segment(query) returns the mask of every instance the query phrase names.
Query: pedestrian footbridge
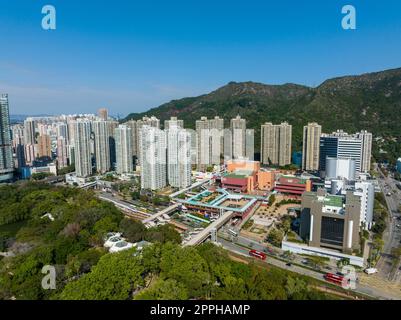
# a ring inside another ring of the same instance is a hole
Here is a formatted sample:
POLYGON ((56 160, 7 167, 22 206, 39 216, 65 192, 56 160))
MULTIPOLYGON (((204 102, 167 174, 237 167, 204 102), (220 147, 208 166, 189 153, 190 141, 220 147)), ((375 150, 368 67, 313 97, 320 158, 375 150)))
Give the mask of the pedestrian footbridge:
POLYGON ((186 246, 194 246, 203 243, 206 239, 210 237, 213 232, 215 232, 231 219, 233 217, 234 213, 233 211, 228 211, 223 214, 215 221, 199 233, 195 235, 192 239, 190 239, 187 243, 183 244, 184 248, 186 246))

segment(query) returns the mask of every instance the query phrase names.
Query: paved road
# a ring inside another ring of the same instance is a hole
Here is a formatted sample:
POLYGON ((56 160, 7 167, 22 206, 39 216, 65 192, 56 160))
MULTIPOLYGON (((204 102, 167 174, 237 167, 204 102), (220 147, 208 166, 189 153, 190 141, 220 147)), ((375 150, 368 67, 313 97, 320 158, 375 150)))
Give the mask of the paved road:
POLYGON ((401 236, 401 229, 396 226, 401 223, 397 218, 401 216, 398 210, 401 204, 401 191, 396 186, 396 181, 389 177, 384 176, 380 169, 378 169, 380 176, 378 180, 381 188, 384 193, 389 213, 390 213, 389 223, 387 228, 383 235, 384 245, 382 255, 377 265, 379 271, 379 275, 385 279, 401 284, 401 278, 400 265, 393 269, 393 263, 392 250, 400 246, 401 236), (386 195, 391 192, 391 197, 386 195))
POLYGON ((143 219, 148 217, 151 215, 148 213, 146 213, 137 209, 135 206, 121 200, 117 197, 113 197, 112 194, 105 192, 97 192, 96 195, 99 199, 110 202, 123 209, 130 213, 132 215, 142 220, 143 219))
MULTIPOLYGON (((265 263, 270 264, 280 268, 314 278, 320 280, 324 281, 323 274, 316 271, 313 271, 299 266, 293 265, 291 267, 287 266, 285 262, 275 259, 269 256, 265 263)), ((395 296, 391 293, 373 288, 368 287, 357 283, 355 292, 373 297, 378 299, 395 300, 400 299, 400 296, 395 296)), ((249 249, 240 246, 228 241, 218 237, 218 241, 222 246, 223 248, 234 253, 249 257, 249 249)))
POLYGON ((144 220, 143 219, 143 223, 147 223, 153 221, 155 221, 158 217, 162 217, 165 214, 169 214, 175 211, 179 208, 180 204, 174 204, 152 215, 144 220))

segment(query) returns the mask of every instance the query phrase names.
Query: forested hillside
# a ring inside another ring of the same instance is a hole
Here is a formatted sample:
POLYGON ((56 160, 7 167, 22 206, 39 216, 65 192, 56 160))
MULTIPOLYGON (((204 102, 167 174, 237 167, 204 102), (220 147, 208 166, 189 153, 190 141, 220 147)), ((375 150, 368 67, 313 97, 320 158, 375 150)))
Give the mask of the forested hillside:
POLYGON ((374 142, 374 156, 378 159, 388 159, 394 162, 401 154, 401 69, 394 69, 381 72, 331 79, 326 81, 316 88, 307 87, 294 84, 276 85, 268 85, 251 82, 237 83, 233 82, 208 94, 197 97, 175 100, 143 113, 128 115, 124 121, 130 119, 138 119, 146 115, 155 115, 163 121, 171 116, 177 116, 185 121, 185 127, 194 128, 195 121, 202 116, 213 117, 217 115, 224 118, 228 127, 229 120, 238 114, 247 120, 247 126, 256 130, 255 145, 255 151, 258 152, 260 147, 260 125, 268 120, 276 123, 287 121, 293 125, 293 142, 294 150, 301 150, 303 126, 310 122, 317 122, 323 126, 323 131, 329 133, 338 129, 343 129, 351 133, 364 129, 371 131, 375 137, 383 137, 383 142, 374 142), (380 149, 389 153, 379 153, 380 149))

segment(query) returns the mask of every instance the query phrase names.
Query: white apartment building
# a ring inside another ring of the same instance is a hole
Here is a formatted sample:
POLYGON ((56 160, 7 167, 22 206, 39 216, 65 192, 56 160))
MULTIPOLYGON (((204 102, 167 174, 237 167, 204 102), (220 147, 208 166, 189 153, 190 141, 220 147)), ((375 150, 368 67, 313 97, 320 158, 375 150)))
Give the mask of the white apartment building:
POLYGON ((177 126, 169 126, 169 130, 166 130, 167 140, 167 162, 168 182, 172 187, 183 188, 187 187, 191 185, 191 136, 190 132, 177 126))
POLYGON ((76 175, 79 177, 84 178, 92 175, 92 168, 91 145, 91 125, 90 121, 84 120, 77 120, 74 125, 74 140, 75 148, 74 146, 76 175))
POLYGON ((274 165, 285 166, 291 164, 292 136, 292 126, 285 122, 278 125, 274 125, 271 123, 266 123, 261 126, 261 160, 262 164, 268 165, 270 164, 274 165))
POLYGON ((160 120, 157 118, 153 116, 149 117, 145 116, 141 120, 137 120, 136 123, 136 127, 137 133, 135 139, 136 137, 136 141, 137 147, 136 146, 138 162, 140 165, 141 161, 141 150, 140 146, 141 144, 140 137, 141 139, 140 131, 143 126, 148 126, 160 129, 160 120))
POLYGON ((319 124, 315 123, 310 123, 306 126, 304 126, 303 133, 303 141, 302 164, 302 169, 309 171, 315 171, 319 170, 320 148, 320 137, 322 132, 322 128, 319 124))
POLYGON ((238 114, 237 117, 233 119, 231 119, 230 126, 232 134, 232 158, 235 159, 243 159, 246 155, 246 120, 241 118, 238 114))
POLYGON ((68 165, 67 158, 68 160, 67 147, 66 140, 63 136, 59 136, 57 139, 57 161, 58 169, 60 169, 65 167, 68 165))
POLYGON ((133 171, 132 140, 131 142, 132 137, 131 128, 125 125, 120 125, 115 129, 115 133, 116 157, 116 170, 118 174, 123 174, 130 173, 133 171))
POLYGON ((103 174, 110 171, 111 165, 110 156, 109 135, 110 137, 109 130, 109 126, 108 121, 93 121, 94 144, 95 152, 96 166, 97 172, 103 174))
POLYGON ((171 127, 176 126, 183 129, 184 127, 184 121, 182 120, 180 120, 176 117, 171 117, 170 120, 165 120, 164 123, 164 130, 168 130, 171 127))
POLYGON ((373 219, 374 203, 375 193, 375 188, 373 184, 367 181, 357 181, 355 184, 355 190, 354 194, 360 197, 361 201, 361 213, 360 220, 363 225, 365 229, 369 229, 372 227, 373 219))
POLYGON ((157 128, 144 125, 140 130, 139 139, 140 143, 141 165, 141 189, 147 189, 156 190, 164 188, 167 184, 167 144, 165 132, 157 128))

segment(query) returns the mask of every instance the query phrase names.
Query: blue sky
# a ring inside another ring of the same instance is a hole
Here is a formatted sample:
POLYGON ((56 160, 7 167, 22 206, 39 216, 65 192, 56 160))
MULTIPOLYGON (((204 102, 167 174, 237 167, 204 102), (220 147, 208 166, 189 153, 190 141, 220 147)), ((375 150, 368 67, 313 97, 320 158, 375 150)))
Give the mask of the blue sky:
POLYGON ((0 92, 9 93, 11 114, 94 112, 100 107, 108 107, 111 114, 123 116, 131 112, 141 112, 173 99, 202 94, 213 90, 231 81, 253 81, 274 84, 290 82, 315 86, 328 78, 401 67, 401 0, 351 0, 347 1, 329 0, 283 0, 279 1, 263 0, 166 1, 146 0, 83 1, 67 0, 0 0, 0 92), (341 7, 347 4, 355 5, 357 12, 357 31, 346 31, 341 28, 341 7), (53 4, 57 11, 57 30, 47 32, 41 28, 41 8, 47 4, 53 4))

